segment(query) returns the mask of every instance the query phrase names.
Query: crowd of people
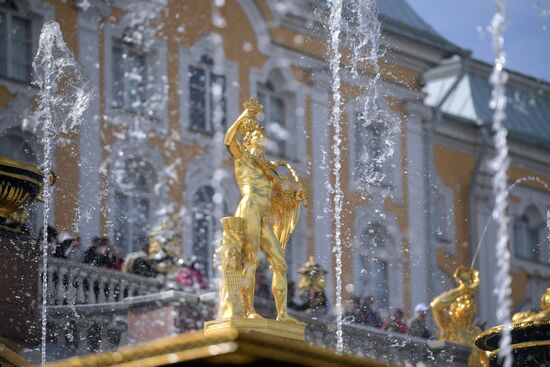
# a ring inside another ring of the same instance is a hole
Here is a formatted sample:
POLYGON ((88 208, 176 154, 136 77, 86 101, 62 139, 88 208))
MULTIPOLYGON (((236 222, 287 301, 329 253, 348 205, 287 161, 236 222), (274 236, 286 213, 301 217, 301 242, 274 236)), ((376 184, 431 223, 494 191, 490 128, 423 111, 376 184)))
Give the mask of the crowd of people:
MULTIPOLYGON (((66 232, 58 233, 56 229, 49 226, 47 230, 48 255, 55 257, 65 259, 107 269, 127 272, 149 277, 168 276, 177 284, 185 288, 206 289, 207 284, 199 263, 194 259, 183 261, 168 253, 164 248, 154 241, 147 243, 142 250, 124 256, 121 248, 112 244, 108 237, 93 237, 91 243, 86 249, 82 249, 80 237, 66 232)), ((396 309, 384 320, 374 306, 376 300, 370 296, 362 298, 355 296, 349 300, 347 310, 344 315, 344 322, 357 324, 431 340, 433 336, 427 325, 426 319, 430 308, 424 304, 417 304, 414 310, 414 316, 407 322, 401 309, 396 309)), ((324 292, 302 292, 299 296, 300 301, 296 303, 296 285, 291 281, 289 285, 288 304, 289 308, 317 315, 328 314, 328 301, 324 292)), ((260 298, 271 299, 271 293, 268 281, 262 271, 257 271, 255 295, 260 298)), ((43 241, 43 232, 41 229, 37 241, 40 247, 43 241)))
MULTIPOLYGON (((147 243, 142 250, 124 255, 121 248, 112 244, 108 237, 93 237, 88 248, 82 249, 80 237, 67 232, 58 233, 55 228, 47 226, 47 251, 49 256, 78 262, 101 268, 126 272, 148 277, 168 277, 176 284, 184 288, 206 289, 207 285, 199 263, 193 258, 185 261, 170 254, 154 241, 147 243)), ((40 230, 37 240, 38 247, 42 247, 43 241, 43 230, 40 230)))
POLYGON ((344 315, 344 321, 348 323, 354 323, 396 333, 407 334, 416 337, 432 340, 433 336, 427 325, 427 315, 430 309, 426 304, 421 303, 416 305, 414 311, 414 316, 408 322, 404 318, 404 312, 400 309, 395 309, 385 321, 374 308, 375 301, 373 297, 369 296, 362 298, 354 296, 349 302, 348 310, 344 315))

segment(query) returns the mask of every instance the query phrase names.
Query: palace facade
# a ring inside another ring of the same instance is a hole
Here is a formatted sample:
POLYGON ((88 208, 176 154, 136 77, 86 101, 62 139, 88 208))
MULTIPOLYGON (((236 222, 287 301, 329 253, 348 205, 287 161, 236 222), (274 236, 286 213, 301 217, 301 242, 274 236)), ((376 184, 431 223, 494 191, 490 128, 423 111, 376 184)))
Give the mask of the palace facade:
MULTIPOLYGON (((0 154, 39 164, 42 150, 40 135, 22 129, 24 119, 30 116, 36 88, 31 85, 31 62, 37 48, 41 25, 47 20, 59 21, 65 40, 87 73, 96 95, 79 128, 62 139, 64 143, 55 150, 56 181, 52 225, 63 231, 78 232, 86 245, 92 236, 107 235, 126 253, 140 250, 150 227, 165 217, 180 239, 174 249, 185 257, 196 256, 208 274, 214 274, 213 256, 218 216, 231 214, 240 199, 229 158, 216 135, 240 114, 242 102, 255 95, 265 105, 265 125, 274 142, 268 148, 270 155, 290 161, 305 181, 311 198, 288 249, 289 277, 296 278, 298 268, 312 255, 329 271, 329 299, 334 300, 335 261, 330 242, 334 226, 330 194, 333 128, 329 124, 332 103, 327 34, 323 26, 325 2, 309 0, 283 1, 276 0, 194 1, 9 0, 0 3, 0 154)), ((380 309, 404 308, 409 314, 416 303, 428 303, 436 295, 452 286, 452 274, 457 265, 470 265, 479 241, 482 245, 474 266, 480 268, 479 319, 494 323, 495 224, 490 219, 493 202, 488 162, 491 156, 490 65, 471 59, 469 52, 443 38, 414 12, 405 0, 386 0, 378 2, 382 31, 378 104, 391 116, 390 123, 365 127, 361 122, 360 97, 367 92, 370 68, 362 67, 358 78, 350 71, 350 51, 344 47, 342 73, 343 125, 342 180, 344 203, 342 216, 344 249, 343 272, 344 297, 373 295, 380 309), (393 156, 367 170, 385 177, 377 185, 366 184, 361 157, 381 154, 380 141, 392 136, 393 156)), ((550 194, 540 182, 550 183, 550 84, 510 71, 507 116, 511 160, 510 183, 524 176, 535 177, 518 184, 511 192, 509 204, 514 306, 517 311, 536 307, 550 276, 550 247, 546 225, 550 194)), ((38 205, 30 218, 36 234, 41 210, 38 205)))

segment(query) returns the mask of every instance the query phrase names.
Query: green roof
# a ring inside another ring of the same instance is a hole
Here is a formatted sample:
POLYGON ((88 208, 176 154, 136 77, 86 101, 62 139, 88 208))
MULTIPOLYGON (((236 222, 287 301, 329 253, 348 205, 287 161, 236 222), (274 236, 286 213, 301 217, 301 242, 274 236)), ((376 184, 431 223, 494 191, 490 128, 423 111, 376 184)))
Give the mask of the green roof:
POLYGON ((382 22, 382 28, 387 31, 394 34, 444 50, 450 53, 464 53, 464 50, 449 41, 443 37, 418 15, 414 9, 408 4, 406 0, 377 0, 379 8, 379 16, 382 22))

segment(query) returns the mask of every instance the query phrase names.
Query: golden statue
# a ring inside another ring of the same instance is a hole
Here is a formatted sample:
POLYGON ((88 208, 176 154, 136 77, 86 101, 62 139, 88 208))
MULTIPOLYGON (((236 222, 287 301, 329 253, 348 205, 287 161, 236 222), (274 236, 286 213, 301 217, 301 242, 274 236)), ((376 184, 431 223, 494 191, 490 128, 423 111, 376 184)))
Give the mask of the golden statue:
POLYGON ((434 299, 431 303, 433 318, 439 329, 438 335, 439 339, 446 340, 471 347, 472 351, 469 358, 468 364, 470 367, 483 365, 479 358, 484 356, 480 355, 480 351, 474 347, 474 339, 481 333, 481 329, 472 323, 475 312, 474 294, 475 294, 479 285, 479 272, 474 269, 461 266, 455 270, 454 277, 457 287, 445 292, 434 299))
POLYGON ((529 311, 519 312, 513 315, 513 320, 512 318, 513 323, 527 322, 532 321, 537 321, 550 320, 550 288, 547 288, 545 292, 542 296, 540 302, 541 311, 539 312, 533 311, 529 311))
MULTIPOLYGON (((290 236, 294 230, 299 219, 300 205, 303 200, 306 205, 306 194, 295 171, 286 161, 273 162, 265 159, 265 149, 261 142, 268 137, 256 117, 263 109, 256 99, 252 98, 243 105, 244 111, 227 131, 224 142, 235 162, 235 177, 242 196, 234 217, 223 218, 223 241, 221 247, 221 283, 219 318, 223 320, 233 319, 264 320, 254 309, 255 273, 259 263, 260 249, 265 255, 273 272, 272 281, 272 290, 277 311, 277 321, 296 324, 302 324, 287 314, 287 265, 285 259, 285 249, 290 236), (292 174, 290 178, 277 171, 282 165, 292 174)), ((207 323, 206 331, 212 324, 207 323)))

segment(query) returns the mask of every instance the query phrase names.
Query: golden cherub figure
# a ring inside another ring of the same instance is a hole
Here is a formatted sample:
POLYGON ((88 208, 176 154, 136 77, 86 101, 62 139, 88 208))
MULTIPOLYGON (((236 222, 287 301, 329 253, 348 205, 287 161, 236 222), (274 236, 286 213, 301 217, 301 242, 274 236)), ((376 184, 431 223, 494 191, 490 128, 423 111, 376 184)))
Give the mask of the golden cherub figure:
POLYGON ((472 348, 468 363, 470 367, 482 365, 485 359, 474 346, 474 339, 481 333, 481 329, 473 324, 473 318, 475 314, 475 306, 474 297, 479 285, 479 272, 474 269, 461 266, 455 270, 454 277, 457 287, 445 292, 434 299, 431 303, 433 317, 439 329, 438 335, 440 339, 446 340, 460 344, 466 345, 472 348))
POLYGON ((223 218, 224 234, 221 252, 222 262, 222 279, 220 313, 221 318, 242 317, 250 319, 259 319, 263 318, 254 310, 255 273, 259 263, 260 249, 265 254, 273 273, 272 280, 272 290, 277 310, 277 321, 297 322, 287 314, 287 265, 285 259, 285 249, 289 238, 296 226, 299 217, 300 203, 306 199, 306 193, 292 167, 285 161, 273 162, 265 159, 265 150, 261 141, 268 137, 256 117, 263 109, 256 99, 252 98, 243 105, 244 111, 227 131, 224 142, 235 162, 235 177, 242 196, 234 217, 223 218), (281 175, 277 170, 282 165, 290 171, 292 178, 281 175), (242 142, 238 141, 241 135, 242 142))

